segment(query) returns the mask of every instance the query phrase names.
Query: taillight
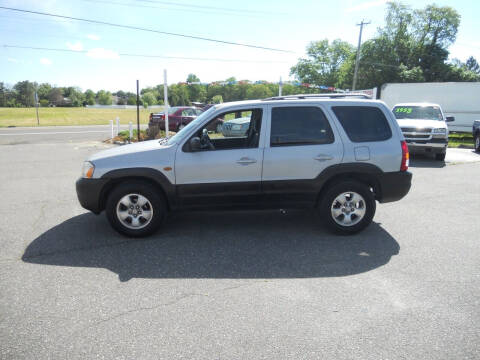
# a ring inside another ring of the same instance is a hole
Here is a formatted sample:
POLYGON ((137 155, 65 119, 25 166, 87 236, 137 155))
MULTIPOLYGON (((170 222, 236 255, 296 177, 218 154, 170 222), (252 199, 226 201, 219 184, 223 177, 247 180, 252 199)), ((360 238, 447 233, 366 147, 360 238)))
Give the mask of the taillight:
POLYGON ((400 171, 406 171, 408 170, 409 162, 409 154, 408 147, 406 141, 401 141, 402 157, 400 171))
POLYGON ((160 116, 162 120, 165 120, 165 116, 166 115, 162 114, 160 116))

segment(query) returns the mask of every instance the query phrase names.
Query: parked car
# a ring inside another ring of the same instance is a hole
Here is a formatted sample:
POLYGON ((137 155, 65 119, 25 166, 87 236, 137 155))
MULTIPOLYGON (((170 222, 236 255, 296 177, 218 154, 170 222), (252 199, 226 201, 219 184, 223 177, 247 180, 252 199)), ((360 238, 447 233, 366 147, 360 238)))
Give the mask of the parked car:
POLYGON ((237 118, 230 120, 224 122, 221 131, 224 137, 231 137, 246 136, 250 123, 250 117, 240 117, 242 118, 237 118))
MULTIPOLYGON (((195 107, 178 106, 176 107, 169 107, 168 111, 169 123, 169 130, 176 131, 180 130, 192 121, 199 115, 204 111, 195 107)), ((165 130, 165 115, 164 111, 159 113, 151 113, 149 121, 149 127, 158 126, 160 130, 165 130)))
MULTIPOLYGON (((169 130, 176 132, 181 130, 205 110, 194 107, 179 107, 169 107, 169 130)), ((165 116, 164 111, 160 113, 150 113, 149 128, 157 125, 159 130, 165 130, 165 116)), ((208 130, 220 133, 223 122, 223 119, 219 118, 215 123, 210 125, 208 130)))
POLYGON ((444 161, 446 154, 448 143, 448 136, 449 132, 446 122, 450 122, 454 121, 454 117, 450 116, 445 116, 440 105, 429 103, 401 103, 394 106, 392 110, 399 124, 407 143, 411 153, 430 153, 435 155, 436 160, 444 161))
POLYGON ((474 147, 476 152, 480 152, 480 120, 474 120, 473 126, 472 129, 472 133, 474 141, 474 147))
POLYGON ((76 183, 78 199, 83 207, 97 214, 105 210, 108 220, 117 231, 128 236, 137 237, 149 235, 159 228, 168 212, 185 209, 234 209, 297 208, 318 209, 320 219, 331 230, 344 234, 352 234, 362 230, 372 222, 376 208, 376 201, 383 203, 400 200, 409 192, 412 176, 408 169, 409 155, 407 145, 397 122, 391 111, 380 101, 359 99, 356 95, 298 95, 215 105, 202 114, 171 138, 141 142, 114 148, 92 155, 83 164, 82 176, 76 183), (239 112, 251 112, 251 118, 246 137, 209 137, 208 127, 219 118, 228 118, 239 112))

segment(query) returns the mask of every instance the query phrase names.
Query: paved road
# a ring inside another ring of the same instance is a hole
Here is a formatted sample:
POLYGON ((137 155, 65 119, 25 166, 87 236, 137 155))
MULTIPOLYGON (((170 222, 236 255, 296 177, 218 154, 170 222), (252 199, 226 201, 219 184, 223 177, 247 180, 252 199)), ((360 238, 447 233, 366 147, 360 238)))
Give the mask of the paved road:
POLYGON ((0 211, 0 359, 97 358, 144 359, 353 359, 480 359, 480 265, 479 224, 480 162, 441 166, 433 160, 419 159, 413 160, 414 185, 410 194, 401 202, 379 205, 374 224, 362 233, 352 237, 331 236, 319 225, 315 214, 307 212, 286 212, 183 213, 171 216, 162 231, 147 240, 129 240, 113 232, 103 217, 84 212, 75 198, 74 186, 83 158, 106 145, 89 143, 0 146, 0 192, 2 196, 0 211))
MULTIPOLYGON (((0 145, 34 144, 37 143, 59 143, 74 142, 97 141, 102 141, 111 137, 111 129, 109 125, 94 125, 90 126, 69 126, 47 127, 30 127, 8 128, 0 128, 0 145)), ((128 125, 121 125, 121 130, 128 130, 128 125)), ((146 128, 146 125, 141 125, 142 130, 146 128)))

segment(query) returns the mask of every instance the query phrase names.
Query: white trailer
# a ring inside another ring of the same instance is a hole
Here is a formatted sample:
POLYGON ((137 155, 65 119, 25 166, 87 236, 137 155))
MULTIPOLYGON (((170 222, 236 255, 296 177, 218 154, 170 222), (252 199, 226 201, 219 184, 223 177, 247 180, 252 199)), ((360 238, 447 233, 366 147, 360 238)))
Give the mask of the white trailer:
POLYGON ((382 86, 378 95, 381 100, 383 100, 391 109, 396 103, 415 102, 426 102, 439 104, 446 115, 450 115, 455 117, 455 121, 448 123, 449 131, 456 131, 471 132, 474 120, 480 120, 480 82, 448 82, 442 83, 439 82, 435 83, 387 83, 382 86))

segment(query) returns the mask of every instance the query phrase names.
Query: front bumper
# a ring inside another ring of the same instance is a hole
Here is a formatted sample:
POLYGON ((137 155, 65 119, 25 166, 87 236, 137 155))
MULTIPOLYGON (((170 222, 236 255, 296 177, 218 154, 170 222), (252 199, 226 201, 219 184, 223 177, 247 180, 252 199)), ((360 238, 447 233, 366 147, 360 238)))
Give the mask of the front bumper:
POLYGON ((382 203, 397 201, 404 197, 409 191, 411 187, 412 173, 405 171, 400 171, 398 172, 387 172, 380 175, 378 179, 380 190, 377 198, 381 204, 382 203))
POLYGON ((434 138, 432 139, 426 140, 410 139, 406 139, 407 144, 410 152, 413 153, 431 152, 436 153, 442 153, 446 152, 446 149, 448 145, 448 140, 444 138, 440 138, 436 139, 434 138))
POLYGON ((102 199, 103 191, 105 186, 109 180, 107 179, 95 179, 79 178, 76 183, 76 190, 78 199, 82 207, 93 212, 93 213, 98 214, 103 210, 103 197, 102 199))

